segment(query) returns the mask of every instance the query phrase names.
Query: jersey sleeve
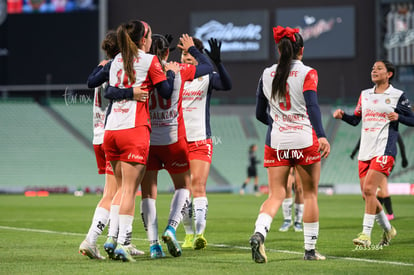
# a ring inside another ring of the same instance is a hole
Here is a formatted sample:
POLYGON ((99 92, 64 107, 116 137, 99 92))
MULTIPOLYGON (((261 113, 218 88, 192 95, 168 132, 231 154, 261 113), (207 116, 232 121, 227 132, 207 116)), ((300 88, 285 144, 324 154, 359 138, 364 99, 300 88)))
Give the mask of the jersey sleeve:
POLYGON ((151 63, 148 73, 153 85, 154 85, 162 81, 163 81, 167 80, 166 76, 158 59, 156 56, 154 56, 151 63))
POLYGON ((316 92, 317 91, 318 79, 318 75, 316 70, 315 69, 311 69, 307 74, 305 78, 303 88, 303 92, 311 90, 316 92))
POLYGON ((182 81, 191 81, 194 79, 196 70, 196 66, 189 64, 180 64, 180 72, 182 79, 182 81))
POLYGON ((354 115, 357 116, 361 117, 362 113, 362 108, 361 103, 362 93, 359 98, 358 103, 354 111, 354 115))

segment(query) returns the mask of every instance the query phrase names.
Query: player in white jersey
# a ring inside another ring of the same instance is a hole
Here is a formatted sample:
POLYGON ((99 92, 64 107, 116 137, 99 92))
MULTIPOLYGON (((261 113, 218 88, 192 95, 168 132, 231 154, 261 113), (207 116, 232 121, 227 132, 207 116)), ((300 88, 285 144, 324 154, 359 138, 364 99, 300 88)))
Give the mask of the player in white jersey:
MULTIPOLYGON (((104 144, 105 153, 112 166, 121 194, 119 213, 119 229, 116 247, 113 252, 115 258, 125 261, 134 261, 128 248, 128 236, 132 234, 132 226, 134 218, 136 193, 144 175, 149 148, 150 136, 150 122, 148 101, 145 95, 143 102, 129 99, 113 100, 108 114, 105 127, 104 144)), ((157 57, 147 53, 151 44, 151 29, 146 22, 135 20, 128 23, 120 25, 117 30, 117 36, 120 52, 114 59, 110 67, 109 90, 114 87, 125 88, 145 86, 147 90, 151 90, 155 86, 162 93, 171 95, 172 87, 168 81, 160 63, 157 57)))
MULTIPOLYGON (((79 253, 87 256, 92 259, 105 259, 100 253, 96 245, 98 236, 101 235, 108 222, 112 198, 114 197, 117 189, 116 181, 111 167, 109 161, 106 161, 105 154, 103 148, 104 124, 109 101, 103 97, 103 91, 107 86, 107 82, 96 84, 94 83, 94 77, 103 69, 104 65, 108 63, 108 60, 103 60, 93 71, 88 78, 88 88, 95 88, 94 93, 93 118, 93 143, 99 174, 105 174, 105 186, 103 195, 95 210, 91 225, 85 240, 81 244, 79 248, 79 253)), ((109 31, 102 43, 101 48, 105 51, 108 58, 113 59, 119 50, 117 44, 116 31, 109 31)))
POLYGON ((414 114, 411 109, 409 101, 404 92, 395 88, 390 84, 390 80, 394 77, 395 71, 393 64, 385 60, 380 60, 374 63, 371 73, 371 79, 375 86, 369 89, 363 90, 360 95, 358 103, 353 115, 349 115, 339 108, 334 112, 333 117, 344 121, 356 127, 362 119, 360 148, 358 158, 359 162, 358 165, 360 182, 363 199, 365 200, 365 212, 363 220, 363 231, 352 242, 358 246, 369 247, 371 244, 371 234, 375 219, 384 231, 381 240, 378 245, 383 246, 389 245, 390 241, 397 233, 395 228, 390 224, 376 195, 377 189, 382 181, 386 181, 392 169, 397 152, 398 124, 402 123, 408 126, 414 126, 414 114))
MULTIPOLYGON (((188 144, 191 175, 191 191, 193 198, 193 202, 190 201, 184 212, 183 222, 186 233, 185 241, 182 248, 189 248, 200 249, 204 248, 207 244, 204 233, 206 227, 208 204, 206 193, 206 186, 212 158, 213 148, 211 131, 210 126, 210 99, 213 90, 230 90, 232 86, 231 79, 224 66, 221 61, 220 52, 221 43, 213 38, 209 40, 210 47, 210 51, 205 50, 207 54, 216 66, 218 72, 207 74, 185 83, 183 95, 183 112, 188 144), (194 206, 195 233, 193 226, 193 204, 194 206)), ((196 65, 198 64, 197 60, 186 51, 182 51, 181 60, 184 63, 196 65)), ((204 48, 200 40, 195 38, 194 43, 201 53, 204 48)))
POLYGON ((302 180, 304 199, 304 211, 303 215, 304 231, 305 260, 325 260, 324 256, 315 251, 319 230, 319 212, 317 198, 321 165, 320 163, 321 157, 327 157, 330 152, 330 146, 327 140, 322 126, 321 115, 317 99, 317 92, 318 76, 316 70, 302 63, 303 53, 303 39, 299 33, 299 29, 285 28, 278 26, 273 29, 274 38, 280 55, 278 63, 265 69, 259 81, 256 97, 256 118, 268 126, 265 148, 264 167, 267 167, 268 175, 269 195, 265 202, 261 205, 260 212, 256 220, 254 233, 249 240, 251 246, 252 258, 256 263, 266 263, 267 259, 264 247, 264 243, 274 217, 285 198, 286 188, 290 167, 294 165, 302 180))
MULTIPOLYGON (((190 52, 200 63, 196 66, 189 64, 179 64, 178 70, 175 75, 174 84, 174 90, 170 99, 166 100, 161 98, 156 89, 151 93, 150 110, 152 129, 150 150, 148 163, 142 186, 142 210, 144 223, 147 227, 148 236, 150 243, 151 256, 158 257, 157 250, 158 233, 155 204, 157 185, 157 179, 158 171, 162 169, 166 169, 170 175, 173 181, 175 190, 171 203, 170 213, 167 226, 162 236, 163 240, 167 245, 169 253, 176 258, 182 254, 181 248, 176 239, 176 229, 182 219, 182 210, 189 198, 191 178, 185 126, 184 125, 182 106, 182 98, 184 83, 200 76, 212 72, 213 68, 207 57, 197 50, 191 37, 185 34, 180 39, 180 44, 177 46, 184 51, 190 52)), ((161 44, 165 44, 165 50, 170 46, 164 37, 160 39, 155 38, 152 49, 154 54, 161 44)), ((168 50, 165 55, 159 56, 164 62, 168 60, 168 50)), ((170 66, 171 62, 165 65, 170 66)))
MULTIPOLYGON (((92 222, 91 226, 85 240, 80 244, 79 252, 93 259, 105 259, 100 254, 96 246, 97 237, 101 234, 106 226, 110 223, 110 230, 115 232, 114 236, 117 237, 118 231, 118 222, 119 207, 121 195, 118 189, 111 165, 106 159, 103 147, 104 127, 107 109, 110 103, 104 96, 104 92, 107 87, 109 79, 109 71, 112 60, 119 51, 117 40, 116 31, 110 30, 102 43, 102 48, 106 53, 109 60, 104 60, 96 67, 88 78, 87 84, 89 88, 95 88, 94 92, 93 111, 93 144, 98 167, 98 174, 106 174, 106 181, 103 196, 97 206, 92 222)), ((144 252, 135 248, 135 247, 130 241, 127 247, 132 255, 142 255, 144 252)), ((135 93, 135 97, 139 97, 140 93, 135 93)))
MULTIPOLYGON (((384 180, 380 183, 379 188, 377 192, 377 198, 383 206, 384 206, 387 213, 386 215, 388 220, 392 220, 395 218, 393 210, 391 197, 388 190, 388 182, 386 178, 384 178, 384 180)), ((403 140, 400 134, 398 134, 397 143, 399 147, 402 159, 402 160, 401 164, 404 169, 408 166, 408 162, 406 154, 405 147, 403 140)), ((360 138, 357 143, 350 156, 352 160, 356 154, 359 150, 360 144, 360 138)))
POLYGON ((176 70, 174 81, 174 89, 170 98, 164 98, 159 94, 157 89, 153 90, 150 95, 151 139, 151 143, 147 165, 147 169, 141 186, 142 192, 141 213, 150 244, 150 250, 151 258, 157 258, 164 257, 158 238, 158 227, 155 203, 157 195, 157 181, 158 171, 165 168, 173 180, 175 192, 172 200, 167 228, 164 232, 163 239, 167 244, 170 254, 176 257, 181 256, 181 248, 176 240, 175 233, 177 227, 181 220, 183 206, 189 198, 189 190, 191 181, 190 177, 187 142, 181 104, 184 82, 192 80, 196 77, 210 73, 213 68, 207 58, 195 48, 192 38, 185 34, 180 39, 182 45, 178 45, 184 50, 192 53, 200 62, 198 66, 187 64, 167 63, 169 52, 169 43, 165 37, 160 35, 153 35, 153 41, 151 46, 150 53, 157 55, 164 67, 176 70))

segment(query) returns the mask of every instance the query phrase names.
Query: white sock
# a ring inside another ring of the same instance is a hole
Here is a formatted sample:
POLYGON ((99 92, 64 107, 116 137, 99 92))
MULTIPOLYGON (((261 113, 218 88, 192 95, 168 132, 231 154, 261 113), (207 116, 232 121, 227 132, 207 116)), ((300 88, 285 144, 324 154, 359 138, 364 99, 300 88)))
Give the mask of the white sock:
POLYGON ((89 243, 94 245, 97 241, 98 236, 101 235, 106 226, 108 222, 109 215, 109 211, 106 209, 101 207, 97 207, 95 211, 91 225, 86 238, 89 243))
POLYGON ((295 223, 302 223, 303 216, 304 204, 299 204, 295 203, 295 223))
POLYGON ((117 238, 119 230, 119 213, 120 205, 111 205, 111 207, 109 217, 110 222, 109 220, 108 236, 111 237, 117 238))
POLYGON ((190 197, 186 204, 185 208, 184 206, 183 217, 182 221, 186 234, 194 234, 193 217, 193 202, 192 204, 190 197))
POLYGON ((316 222, 312 223, 305 223, 303 224, 304 234, 304 242, 305 250, 310 250, 315 249, 319 231, 319 222, 316 222))
POLYGON ((293 199, 291 198, 285 198, 283 202, 282 203, 282 209, 284 220, 291 220, 292 212, 292 205, 293 199))
POLYGON ((374 225, 375 217, 375 215, 373 215, 365 213, 364 215, 363 222, 363 233, 369 236, 371 236, 372 229, 374 225))
POLYGON ((155 200, 151 198, 146 198, 141 201, 142 208, 142 215, 143 219, 145 222, 147 234, 148 241, 150 242, 150 245, 157 243, 158 243, 158 226, 156 204, 156 200, 155 200))
POLYGON ((198 197, 193 199, 194 206, 195 220, 196 234, 203 234, 205 230, 206 226, 206 221, 208 209, 208 201, 207 197, 198 197))
POLYGON ((270 228, 273 218, 269 215, 265 213, 260 213, 255 223, 255 228, 254 232, 258 232, 262 234, 264 238, 265 240, 268 232, 269 232, 270 228))
POLYGON ((379 226, 381 226, 382 229, 387 232, 391 229, 391 225, 383 209, 381 212, 375 215, 375 219, 377 222, 379 226))
POLYGON ((117 243, 123 245, 127 245, 130 243, 126 243, 129 238, 130 240, 130 236, 132 233, 132 226, 134 218, 133 216, 129 215, 119 215, 119 232, 118 236, 117 243))
POLYGON ((182 188, 176 190, 173 197, 171 202, 170 213, 168 221, 168 225, 174 228, 176 230, 178 226, 182 219, 182 211, 186 201, 187 200, 189 199, 189 195, 190 193, 188 189, 182 188))

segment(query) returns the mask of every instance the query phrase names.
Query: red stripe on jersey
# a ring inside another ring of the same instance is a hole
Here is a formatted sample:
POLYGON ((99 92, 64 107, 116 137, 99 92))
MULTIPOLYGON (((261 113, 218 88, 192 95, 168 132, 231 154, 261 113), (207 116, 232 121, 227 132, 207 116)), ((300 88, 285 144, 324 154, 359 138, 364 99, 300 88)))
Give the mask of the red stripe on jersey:
POLYGON ((317 92, 318 79, 318 75, 316 70, 315 69, 311 69, 307 74, 304 81, 303 88, 303 92, 304 92, 309 90, 317 92))
POLYGON ((362 92, 359 98, 358 103, 354 111, 354 115, 359 116, 360 118, 362 111, 362 106, 361 104, 362 92))
POLYGON ((150 67, 148 71, 148 76, 151 80, 152 84, 155 85, 160 82, 167 80, 166 76, 158 59, 156 56, 154 56, 151 63, 150 67))

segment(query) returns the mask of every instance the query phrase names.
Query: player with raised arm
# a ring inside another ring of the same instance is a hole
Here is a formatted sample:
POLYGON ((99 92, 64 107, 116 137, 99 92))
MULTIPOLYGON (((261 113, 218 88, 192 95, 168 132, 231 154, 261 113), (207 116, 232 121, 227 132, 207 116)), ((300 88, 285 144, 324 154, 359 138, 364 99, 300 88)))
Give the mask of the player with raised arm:
MULTIPOLYGON (((207 241, 204 236, 207 221, 208 203, 206 189, 207 179, 209 174, 212 158, 213 148, 212 135, 210 125, 210 100, 213 90, 230 90, 232 86, 231 79, 222 62, 220 53, 221 43, 216 39, 212 38, 208 40, 210 47, 210 51, 204 50, 210 58, 215 64, 217 71, 201 76, 191 81, 185 83, 183 95, 183 112, 188 144, 190 162, 191 178, 191 192, 193 199, 188 202, 184 213, 183 222, 186 233, 185 241, 182 247, 187 248, 202 249, 206 247, 207 241), (193 219, 193 211, 194 213, 194 222, 193 219)), ((197 65, 198 61, 188 52, 183 50, 181 56, 182 63, 197 65)), ((194 44, 201 53, 204 49, 203 43, 198 39, 194 37, 194 44)))
MULTIPOLYGON (((144 176, 149 148, 151 127, 150 123, 149 108, 147 95, 143 94, 140 101, 132 99, 113 100, 107 116, 104 139, 104 147, 105 153, 112 166, 121 194, 119 213, 119 231, 114 250, 105 249, 116 258, 125 261, 135 261, 127 247, 129 238, 132 233, 132 227, 135 211, 135 199, 137 190, 144 176)), ((170 96, 173 88, 167 78, 157 57, 147 53, 152 42, 151 38, 152 32, 148 24, 143 21, 134 20, 117 27, 117 40, 121 52, 114 59, 111 65, 108 91, 110 92, 112 87, 126 88, 143 86, 150 91, 154 86, 163 94, 170 96)))

